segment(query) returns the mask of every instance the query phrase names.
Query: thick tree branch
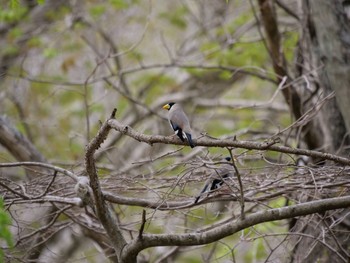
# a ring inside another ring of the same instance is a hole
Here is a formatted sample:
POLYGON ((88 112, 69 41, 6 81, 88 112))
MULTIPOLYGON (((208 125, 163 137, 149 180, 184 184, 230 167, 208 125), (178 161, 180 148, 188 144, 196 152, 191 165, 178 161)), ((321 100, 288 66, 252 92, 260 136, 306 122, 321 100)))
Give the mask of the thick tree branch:
MULTIPOLYGON (((16 129, 13 126, 6 117, 0 115, 0 144, 6 148, 18 161, 30 161, 45 162, 45 158, 43 156, 29 140, 25 137, 16 129)), ((36 175, 30 171, 28 171, 27 174, 30 179, 35 177, 36 175)))
POLYGON ((325 211, 350 207, 350 196, 343 197, 332 198, 308 202, 296 205, 257 212, 246 216, 244 220, 238 218, 237 220, 231 221, 219 227, 201 232, 185 234, 144 234, 142 239, 136 239, 129 243, 124 249, 122 255, 122 259, 124 263, 132 262, 136 262, 136 257, 139 252, 146 248, 158 246, 190 246, 201 245, 211 243, 238 232, 239 231, 258 224, 270 221, 286 219, 316 213, 320 213, 325 211))
POLYGON ((96 169, 94 155, 95 151, 99 148, 106 138, 111 128, 108 123, 112 119, 115 117, 116 109, 112 113, 110 119, 104 122, 98 133, 91 141, 86 148, 85 160, 86 172, 89 177, 92 190, 94 196, 95 206, 98 218, 99 218, 107 233, 117 254, 118 262, 122 262, 118 259, 123 247, 127 244, 118 225, 114 212, 110 206, 106 203, 103 196, 96 169))
MULTIPOLYGON (((221 139, 223 140, 208 138, 199 138, 201 139, 194 140, 197 146, 216 147, 226 148, 229 147, 241 148, 251 150, 259 150, 264 151, 266 150, 284 153, 299 155, 304 155, 316 158, 324 159, 333 161, 340 164, 350 165, 350 159, 327 153, 315 151, 289 147, 285 146, 277 145, 278 140, 273 140, 261 142, 247 141, 240 141, 233 139, 221 139)), ((110 119, 108 123, 110 127, 120 132, 133 138, 138 141, 147 143, 151 145, 157 143, 169 144, 178 145, 187 145, 187 142, 183 142, 174 136, 170 136, 150 135, 143 134, 136 131, 129 126, 121 124, 121 123, 114 119, 110 119)))

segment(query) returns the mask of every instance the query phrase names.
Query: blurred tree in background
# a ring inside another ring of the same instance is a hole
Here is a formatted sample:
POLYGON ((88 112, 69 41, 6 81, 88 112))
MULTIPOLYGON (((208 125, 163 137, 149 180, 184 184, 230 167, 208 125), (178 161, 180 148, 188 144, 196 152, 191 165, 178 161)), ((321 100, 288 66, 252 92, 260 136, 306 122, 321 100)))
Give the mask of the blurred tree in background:
POLYGON ((0 229, 11 229, 13 243, 10 232, 1 232, 1 246, 6 262, 297 262, 350 262, 349 188, 350 74, 350 3, 346 0, 234 0, 166 1, 112 0, 104 1, 22 0, 0 1, 0 192, 4 202, 4 211, 0 215, 0 229), (193 150, 173 136, 162 106, 171 101, 181 103, 189 117, 197 146, 193 150), (223 164, 222 158, 232 156, 230 167, 233 176, 221 188, 201 197, 198 203, 194 202, 205 182, 223 164))

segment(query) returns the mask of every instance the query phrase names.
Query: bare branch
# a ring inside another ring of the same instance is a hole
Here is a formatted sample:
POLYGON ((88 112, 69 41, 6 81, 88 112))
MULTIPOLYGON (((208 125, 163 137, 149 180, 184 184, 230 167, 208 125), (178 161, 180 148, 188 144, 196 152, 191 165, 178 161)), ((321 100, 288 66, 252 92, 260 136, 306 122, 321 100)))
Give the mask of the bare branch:
POLYGON ((232 165, 235 171, 235 174, 238 180, 240 193, 240 197, 241 213, 241 219, 243 220, 245 218, 245 214, 244 210, 245 208, 244 197, 244 193, 242 181, 240 173, 235 163, 235 160, 231 150, 229 149, 228 148, 231 159, 232 165))
POLYGON ((52 165, 47 163, 37 162, 14 162, 12 163, 0 163, 0 168, 3 167, 9 167, 26 166, 30 167, 31 166, 35 166, 47 168, 63 174, 70 177, 71 178, 75 181, 78 181, 77 176, 73 173, 65 169, 52 165))
POLYGON ((56 172, 55 170, 51 180, 45 189, 43 193, 38 196, 34 197, 36 198, 40 198, 46 195, 48 192, 50 188, 54 182, 56 178, 57 174, 57 170, 56 172))
MULTIPOLYGON (((38 198, 27 199, 19 200, 11 200, 11 202, 9 204, 23 204, 38 203, 46 203, 44 202, 56 203, 67 204, 76 206, 81 207, 83 206, 82 200, 80 198, 76 197, 72 197, 72 198, 49 195, 46 195, 46 196, 38 198)), ((8 203, 5 204, 8 205, 8 204, 8 203)))
POLYGON ((136 255, 142 250, 146 248, 158 246, 174 246, 178 245, 185 246, 190 246, 201 245, 211 243, 238 232, 239 231, 258 224, 270 221, 286 219, 325 211, 350 207, 350 196, 346 196, 313 201, 291 206, 267 210, 258 212, 248 215, 243 219, 240 218, 226 223, 219 227, 201 232, 198 232, 186 234, 150 234, 143 235, 143 238, 134 240, 127 245, 124 249, 122 255, 123 262, 136 262, 136 255))
POLYGON ((38 233, 44 232, 44 231, 48 229, 52 226, 53 226, 56 221, 60 215, 62 213, 67 210, 71 208, 71 205, 68 205, 64 207, 56 211, 55 210, 55 214, 51 220, 47 225, 43 226, 27 235, 21 236, 21 238, 20 238, 15 246, 16 246, 21 242, 26 239, 32 237, 38 233))
POLYGON ((97 215, 105 229, 110 238, 114 248, 115 248, 118 259, 123 247, 127 244, 118 225, 116 220, 115 215, 111 209, 106 203, 103 196, 96 169, 94 155, 95 151, 99 148, 106 138, 111 128, 108 124, 110 120, 115 117, 116 109, 112 113, 110 119, 104 122, 102 126, 97 134, 90 142, 86 148, 85 159, 86 172, 90 179, 90 183, 94 197, 96 210, 97 215))
MULTIPOLYGON (((216 147, 230 147, 241 148, 251 150, 266 150, 284 153, 299 155, 304 155, 321 159, 334 161, 334 162, 342 164, 350 165, 350 159, 327 153, 317 151, 294 148, 274 144, 278 141, 278 139, 265 141, 266 142, 240 141, 232 139, 220 139, 204 138, 206 137, 194 140, 197 146, 216 147)), ((110 127, 122 133, 131 137, 140 142, 144 142, 151 145, 156 143, 160 143, 178 145, 187 145, 187 143, 180 140, 173 136, 148 135, 140 133, 136 131, 129 126, 121 124, 116 119, 110 119, 108 123, 110 127)))
POLYGON ((293 12, 295 11, 293 10, 280 0, 275 0, 276 4, 288 14, 293 17, 297 20, 299 21, 301 20, 297 13, 293 12))
MULTIPOLYGON (((18 161, 34 161, 45 162, 45 158, 43 156, 28 139, 21 134, 18 130, 14 128, 10 122, 4 117, 0 115, 0 144, 6 148, 18 161)), ((27 174, 29 178, 34 178, 35 174, 29 171, 27 174)))

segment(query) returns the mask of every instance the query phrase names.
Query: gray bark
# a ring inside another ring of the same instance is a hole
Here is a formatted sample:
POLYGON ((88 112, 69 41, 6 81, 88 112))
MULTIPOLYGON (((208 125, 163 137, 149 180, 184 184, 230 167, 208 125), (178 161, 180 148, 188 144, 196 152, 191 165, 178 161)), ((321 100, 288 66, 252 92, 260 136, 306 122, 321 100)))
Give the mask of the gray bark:
MULTIPOLYGON (((322 150, 331 153, 337 153, 347 157, 349 151, 348 147, 349 143, 350 119, 350 71, 350 24, 343 5, 341 0, 330 1, 326 0, 302 0, 304 20, 302 44, 303 48, 303 59, 304 70, 318 69, 314 76, 315 82, 310 84, 319 89, 318 93, 326 96, 334 92, 335 96, 323 105, 319 119, 324 137, 322 150)), ((292 254, 291 262, 350 262, 350 248, 348 240, 350 227, 348 209, 341 212, 329 214, 323 213, 298 220, 292 231, 301 233, 306 236, 295 238, 296 245, 292 254)), ((327 191, 320 198, 327 196, 327 191)))
POLYGON ((315 57, 317 65, 320 69, 318 76, 319 80, 319 84, 325 95, 335 92, 335 98, 325 105, 323 112, 325 123, 324 127, 327 131, 330 143, 326 149, 332 152, 337 152, 344 154, 349 152, 344 146, 349 145, 348 132, 350 129, 350 73, 350 22, 347 17, 341 0, 332 1, 322 0, 310 0, 304 2, 309 12, 308 17, 309 24, 307 28, 310 34, 311 45, 311 49, 315 57))

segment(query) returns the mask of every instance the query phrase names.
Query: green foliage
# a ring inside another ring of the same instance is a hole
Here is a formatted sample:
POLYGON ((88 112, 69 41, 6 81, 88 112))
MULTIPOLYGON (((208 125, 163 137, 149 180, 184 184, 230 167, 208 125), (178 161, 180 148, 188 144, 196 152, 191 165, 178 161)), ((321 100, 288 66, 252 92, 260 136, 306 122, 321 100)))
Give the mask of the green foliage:
POLYGON ((65 6, 61 6, 60 8, 54 10, 50 10, 45 13, 45 19, 49 21, 55 21, 61 19, 66 15, 69 14, 70 10, 69 7, 65 6))
POLYGON ((56 96, 56 98, 61 106, 67 107, 76 101, 80 101, 82 99, 82 95, 78 92, 70 92, 65 91, 61 92, 58 92, 56 96))
POLYGON ((218 60, 221 65, 226 65, 239 67, 246 66, 253 66, 264 67, 268 58, 268 55, 264 46, 262 42, 250 42, 248 43, 239 43, 235 44, 232 48, 220 51, 218 55, 218 60))
POLYGON ((243 12, 241 15, 237 16, 237 17, 229 26, 229 31, 233 33, 237 30, 238 27, 242 26, 248 22, 248 21, 254 17, 252 13, 250 12, 243 12))
POLYGON ((193 76, 201 77, 201 76, 205 75, 205 72, 208 72, 202 69, 196 68, 186 68, 185 71, 189 74, 193 76))
MULTIPOLYGON (((9 215, 8 214, 4 209, 4 203, 2 198, 0 198, 0 240, 4 240, 9 247, 12 247, 13 245, 13 240, 12 235, 9 229, 9 225, 11 224, 11 220, 9 215)), ((0 262, 2 262, 4 257, 4 253, 2 249, 0 247, 0 262)))
POLYGON ((160 13, 159 17, 169 22, 170 22, 170 24, 180 29, 185 29, 187 26, 186 16, 188 13, 188 9, 184 6, 180 6, 175 9, 170 11, 168 9, 166 12, 160 13))
POLYGON ((41 46, 42 42, 40 38, 36 36, 33 37, 27 41, 26 45, 30 48, 39 47, 41 46))
POLYGON ((201 51, 205 54, 207 59, 213 59, 217 58, 218 51, 217 53, 217 51, 221 50, 219 43, 215 42, 204 42, 200 47, 200 51, 201 51))
POLYGON ((242 12, 241 14, 236 17, 235 18, 230 24, 226 25, 223 27, 218 27, 216 30, 216 34, 217 32, 218 36, 225 36, 229 33, 230 35, 234 35, 238 28, 246 24, 249 20, 254 19, 254 17, 252 13, 250 12, 242 12))
POLYGON ((168 90, 172 88, 176 89, 177 82, 174 78, 168 75, 162 74, 157 74, 144 74, 133 83, 133 85, 138 86, 145 85, 143 84, 147 83, 152 86, 145 95, 146 95, 144 101, 146 104, 151 105, 155 98, 159 96, 164 93, 165 87, 167 91, 168 90))
POLYGON ((232 73, 231 71, 223 70, 225 71, 221 71, 219 75, 219 77, 223 80, 228 80, 232 78, 232 73))
POLYGON ((23 35, 23 33, 21 29, 17 27, 16 27, 12 29, 7 36, 8 36, 8 40, 10 41, 14 41, 17 38, 23 35))
POLYGON ((27 8, 23 5, 21 5, 19 0, 11 0, 5 5, 0 8, 0 22, 11 23, 17 22, 21 20, 22 19, 24 14, 27 12, 27 8))
POLYGON ((9 3, 9 8, 12 9, 17 9, 20 5, 19 0, 10 0, 9 3))
POLYGON ((266 68, 266 61, 268 61, 268 55, 266 51, 265 47, 262 42, 245 42, 237 43, 226 49, 224 49, 216 42, 206 42, 201 45, 200 49, 205 55, 207 60, 217 63, 223 66, 233 66, 237 67, 248 66, 253 66, 262 67, 266 68))
MULTIPOLYGON (((31 99, 33 99, 34 103, 38 103, 41 98, 44 97, 49 96, 50 92, 51 92, 50 89, 52 86, 52 85, 48 83, 38 82, 31 82, 31 87, 30 87, 32 92, 31 95, 31 99)), ((43 77, 45 76, 41 76, 39 77, 43 77)), ((38 117, 40 117, 39 115, 38 117)))
POLYGON ((279 208, 285 206, 286 202, 286 198, 285 197, 281 197, 279 198, 278 198, 269 202, 269 206, 271 206, 273 208, 279 208))
POLYGON ((233 134, 233 127, 228 126, 223 123, 222 120, 214 116, 216 118, 211 119, 208 123, 206 127, 207 130, 210 131, 210 135, 215 137, 219 137, 230 134, 233 134))
MULTIPOLYGON (((252 41, 248 42, 243 39, 238 39, 238 42, 231 45, 224 49, 220 43, 220 42, 213 41, 201 43, 200 49, 209 61, 225 66, 233 66, 237 67, 248 66, 253 66, 262 67, 266 68, 266 61, 268 61, 268 55, 265 47, 261 41, 252 41)), ((231 24, 225 27, 219 27, 216 32, 219 37, 224 37, 228 34, 235 34, 238 28, 246 24, 249 20, 253 19, 253 14, 250 12, 244 12, 236 18, 231 24)))
POLYGON ((5 45, 0 52, 4 55, 11 56, 15 55, 19 53, 19 48, 13 45, 5 45))
POLYGON ((110 0, 107 2, 111 3, 111 4, 114 8, 118 10, 119 9, 124 9, 128 7, 129 7, 129 5, 128 1, 124 0, 110 0))
POLYGON ((59 54, 57 49, 49 47, 48 47, 43 50, 43 54, 46 58, 50 58, 51 59, 55 57, 59 54))
POLYGON ((264 243, 264 240, 261 238, 257 238, 253 243, 250 250, 250 253, 246 253, 244 259, 245 257, 245 262, 254 262, 263 260, 267 255, 264 243))
POLYGON ((282 44, 284 49, 284 53, 287 60, 287 61, 291 63, 293 61, 295 53, 295 48, 297 44, 299 37, 299 36, 298 32, 286 32, 283 36, 283 40, 282 44))
POLYGON ((127 58, 133 61, 139 62, 143 60, 142 59, 144 58, 144 55, 142 54, 143 53, 136 50, 132 50, 134 51, 132 52, 127 53, 127 58))
POLYGON ((106 5, 104 4, 97 5, 97 4, 95 5, 91 7, 90 6, 89 12, 91 16, 95 19, 97 19, 103 15, 105 13, 106 9, 106 5))

